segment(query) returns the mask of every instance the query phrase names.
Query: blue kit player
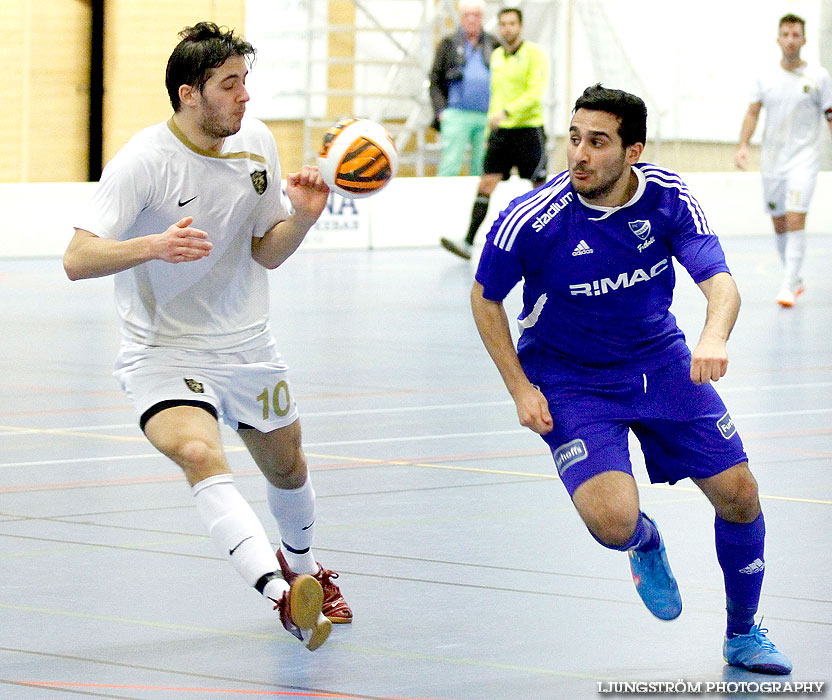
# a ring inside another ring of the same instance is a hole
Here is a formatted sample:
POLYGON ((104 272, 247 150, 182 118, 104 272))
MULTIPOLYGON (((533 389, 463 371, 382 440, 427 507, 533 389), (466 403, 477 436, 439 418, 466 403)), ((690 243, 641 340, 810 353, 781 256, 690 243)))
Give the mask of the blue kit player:
POLYGON ((641 511, 628 451, 628 434, 631 429, 640 442, 651 481, 672 483, 690 477, 714 506, 716 554, 724 576, 728 625, 722 653, 728 664, 761 673, 788 674, 793 667, 755 622, 764 571, 764 519, 741 439, 724 404, 711 385, 727 372, 726 343, 739 311, 740 298, 719 243, 696 200, 675 173, 639 161, 646 139, 646 107, 639 97, 597 85, 586 89, 575 105, 568 144, 568 170, 532 192, 513 200, 493 225, 482 254, 471 296, 477 328, 515 403, 520 423, 541 435, 551 450, 558 472, 588 530, 602 546, 627 552, 637 591, 650 612, 664 621, 680 616, 682 602, 656 523, 641 511), (675 281, 673 258, 686 269, 708 300, 703 332, 692 354, 669 309, 675 281), (513 345, 503 299, 523 279, 523 306, 517 350, 513 345))

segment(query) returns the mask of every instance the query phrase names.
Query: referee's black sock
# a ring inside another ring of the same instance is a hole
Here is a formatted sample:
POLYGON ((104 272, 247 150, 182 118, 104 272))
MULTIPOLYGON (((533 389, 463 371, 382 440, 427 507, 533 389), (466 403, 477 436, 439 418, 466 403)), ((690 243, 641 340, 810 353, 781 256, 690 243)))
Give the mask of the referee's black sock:
POLYGON ((486 194, 478 193, 472 208, 471 218, 468 232, 465 240, 469 245, 473 245, 476 234, 479 228, 486 217, 488 209, 490 195, 486 194))

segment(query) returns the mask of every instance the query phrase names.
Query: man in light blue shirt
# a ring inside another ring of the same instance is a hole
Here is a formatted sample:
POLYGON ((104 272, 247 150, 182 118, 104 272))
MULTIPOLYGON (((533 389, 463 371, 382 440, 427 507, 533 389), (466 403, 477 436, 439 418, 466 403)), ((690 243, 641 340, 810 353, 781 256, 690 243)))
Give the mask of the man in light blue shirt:
POLYGON ((499 42, 492 36, 483 32, 482 24, 484 1, 480 0, 460 0, 460 26, 456 32, 444 38, 438 46, 431 72, 430 93, 435 116, 434 125, 441 133, 442 150, 437 176, 454 176, 460 174, 466 150, 469 146, 471 150, 468 173, 479 176, 482 172, 490 92, 490 57, 499 42))

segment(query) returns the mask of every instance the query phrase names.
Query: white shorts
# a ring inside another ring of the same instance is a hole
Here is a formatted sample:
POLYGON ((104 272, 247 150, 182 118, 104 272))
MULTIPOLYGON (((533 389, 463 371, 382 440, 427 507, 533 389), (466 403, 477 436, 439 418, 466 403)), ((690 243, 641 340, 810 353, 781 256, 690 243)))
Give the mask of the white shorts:
POLYGON ((814 170, 796 169, 785 175, 781 176, 771 176, 763 175, 762 179, 763 187, 764 209, 771 216, 784 216, 787 212, 806 213, 815 188, 817 174, 814 170))
POLYGON ((149 410, 161 403, 211 406, 215 414, 236 431, 242 424, 266 432, 290 425, 299 418, 296 401, 288 380, 288 366, 280 354, 272 347, 232 354, 214 353, 167 348, 131 347, 122 348, 116 363, 114 374, 131 401, 140 423, 149 410))

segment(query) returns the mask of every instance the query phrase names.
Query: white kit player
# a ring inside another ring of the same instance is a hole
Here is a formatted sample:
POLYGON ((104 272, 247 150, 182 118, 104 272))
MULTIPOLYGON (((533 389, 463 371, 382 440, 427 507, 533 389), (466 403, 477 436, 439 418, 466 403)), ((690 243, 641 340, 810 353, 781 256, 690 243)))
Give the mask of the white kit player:
POLYGON ((267 269, 276 268, 295 251, 324 208, 329 193, 316 167, 307 166, 287 177, 286 191, 294 212, 290 214, 281 194, 281 172, 275 140, 264 123, 244 116, 249 97, 244 83, 255 49, 232 31, 205 21, 184 29, 167 65, 166 84, 174 113, 169 121, 141 130, 106 166, 90 205, 63 257, 70 280, 113 275, 122 339, 115 374, 134 405, 139 423, 151 444, 181 467, 190 485, 200 517, 219 551, 248 583, 273 603, 285 628, 313 651, 327 639, 333 623, 350 623, 353 614, 332 579, 338 575, 318 565, 311 549, 316 500, 302 449, 300 421, 285 362, 276 350, 269 324, 267 269), (268 503, 280 530, 281 546, 275 553, 258 517, 236 489, 220 438, 220 417, 238 433, 267 481, 268 503))
POLYGON ((751 101, 741 127, 740 142, 735 155, 736 166, 744 170, 750 160, 749 142, 755 130, 761 110, 765 107, 766 117, 762 140, 760 165, 765 209, 772 217, 779 255, 784 267, 784 278, 776 300, 782 307, 791 307, 804 288, 800 273, 806 249, 805 221, 820 166, 819 137, 824 116, 832 131, 832 81, 827 70, 821 66, 810 64, 800 58, 800 50, 806 42, 804 19, 789 13, 779 20, 778 44, 782 52, 781 62, 758 76, 752 92, 751 101))
POLYGON ((677 174, 639 161, 646 138, 646 107, 640 97, 598 85, 587 88, 575 104, 567 147, 569 169, 536 190, 513 200, 493 224, 480 259, 470 298, 477 328, 515 403, 520 424, 539 434, 549 447, 559 475, 588 531, 604 547, 627 552, 636 590, 653 616, 669 621, 681 615, 682 601, 656 522, 641 511, 629 455, 628 436, 631 431, 639 441, 651 482, 673 483, 689 477, 714 506, 716 554, 725 582, 727 622, 722 654, 729 664, 760 673, 787 674, 793 668, 755 620, 763 580, 765 525, 756 487, 738 431, 713 385, 727 371, 727 342, 741 303, 721 247, 697 201, 677 174), (670 310, 675 282, 674 259, 686 269, 707 299, 706 321, 692 353, 670 310), (519 339, 515 350, 503 300, 520 281, 524 287, 519 339))

